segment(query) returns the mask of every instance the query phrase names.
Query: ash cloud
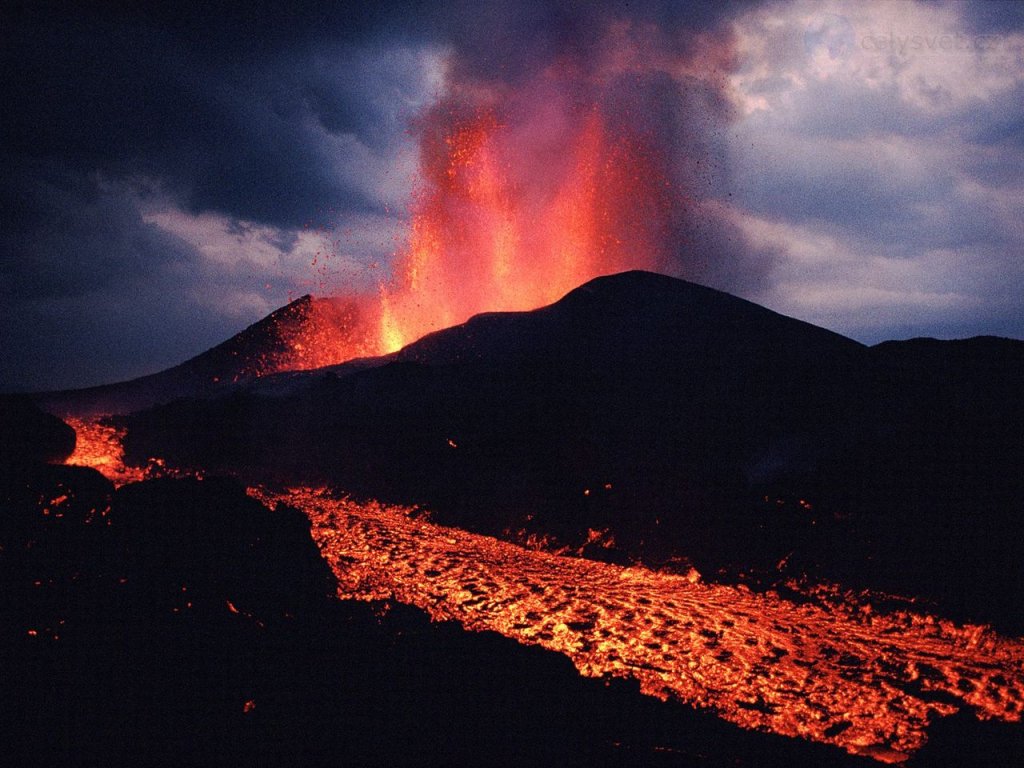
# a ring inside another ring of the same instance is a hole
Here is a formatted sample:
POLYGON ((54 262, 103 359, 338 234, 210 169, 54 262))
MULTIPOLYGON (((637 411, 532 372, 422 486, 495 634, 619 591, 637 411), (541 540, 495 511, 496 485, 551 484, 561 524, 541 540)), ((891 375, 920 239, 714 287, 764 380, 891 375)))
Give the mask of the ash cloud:
MULTIPOLYGON (((595 3, 580 7, 568 4, 498 4, 494 16, 454 25, 455 45, 450 74, 450 102, 430 118, 444 125, 447 111, 469 112, 482 104, 496 104, 498 113, 534 147, 558 146, 557 134, 577 131, 589 108, 599 111, 613 134, 638 139, 659 156, 661 172, 685 198, 664 240, 668 256, 658 265, 663 271, 752 297, 764 292, 777 251, 757 245, 736 225, 725 204, 729 193, 727 133, 734 116, 728 76, 737 63, 729 19, 740 4, 679 4, 644 2, 631 4, 626 14, 617 3, 595 3), (544 74, 554 68, 574 73, 554 84, 544 74), (562 104, 561 114, 538 119, 537 114, 553 111, 552 104, 562 104)), ((523 185, 535 183, 558 158, 556 151, 518 154, 525 166, 517 170, 523 185)))

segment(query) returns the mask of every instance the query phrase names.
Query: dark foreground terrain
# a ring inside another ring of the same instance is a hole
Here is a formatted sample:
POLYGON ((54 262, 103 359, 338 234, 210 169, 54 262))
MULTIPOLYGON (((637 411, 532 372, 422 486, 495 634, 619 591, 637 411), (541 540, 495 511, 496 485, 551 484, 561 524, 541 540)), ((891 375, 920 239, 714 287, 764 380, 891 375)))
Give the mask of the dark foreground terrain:
MULTIPOLYGON (((469 632, 394 601, 338 601, 335 579, 371 562, 380 579, 394 570, 373 551, 321 560, 306 515, 285 505, 269 511, 237 484, 331 486, 362 500, 423 505, 435 522, 618 563, 639 562, 685 575, 694 565, 707 584, 733 584, 798 607, 807 583, 828 580, 855 594, 845 603, 989 624, 1005 636, 1024 635, 1024 405, 1024 343, 995 338, 888 343, 871 348, 715 291, 657 275, 630 273, 594 281, 536 312, 481 316, 387 357, 215 387, 166 403, 161 393, 182 394, 182 370, 211 382, 227 359, 261 348, 228 341, 196 365, 127 388, 140 398, 119 409, 116 388, 60 395, 62 413, 114 410, 129 462, 142 466, 152 457, 207 480, 152 480, 116 488, 91 469, 59 465, 74 449, 74 431, 22 398, 0 400, 0 705, 7 751, 27 764, 95 764, 609 765, 764 766, 875 764, 831 746, 736 728, 710 713, 640 695, 635 682, 581 678, 566 657, 489 632, 469 632)), ((966 670, 954 697, 935 688, 931 666, 886 671, 904 677, 914 699, 960 713, 934 720, 909 765, 1011 765, 1024 751, 1020 723, 979 722, 968 705, 979 684, 966 670)), ((425 606, 442 573, 428 566, 422 583, 394 587, 425 606)), ((863 660, 840 655, 827 663, 867 686, 863 660)), ((481 584, 457 584, 456 612, 474 610, 481 584)), ((1012 694, 1004 709, 1020 711, 1020 690, 1002 676, 987 688, 1012 694)), ((834 712, 821 737, 840 741, 847 721, 834 712)), ((774 718, 774 703, 747 700, 735 706, 774 718)), ((806 659, 794 648, 783 666, 797 677, 806 659)), ((742 654, 723 649, 716 660, 728 671, 742 654)), ((717 638, 693 627, 709 648, 717 638)))
MULTIPOLYGON (((37 465, 6 473, 0 494, 0 592, 3 596, 0 682, 5 754, 21 764, 240 765, 616 765, 775 766, 872 764, 833 748, 734 728, 714 716, 639 695, 635 685, 581 678, 565 657, 488 633, 467 633, 452 622, 432 623, 418 610, 397 604, 337 601, 333 578, 310 537, 308 521, 293 510, 268 511, 231 481, 155 480, 115 489, 92 469, 37 465)), ((1009 765, 1023 746, 1019 727, 978 723, 966 715, 943 723, 913 765, 1009 765)))

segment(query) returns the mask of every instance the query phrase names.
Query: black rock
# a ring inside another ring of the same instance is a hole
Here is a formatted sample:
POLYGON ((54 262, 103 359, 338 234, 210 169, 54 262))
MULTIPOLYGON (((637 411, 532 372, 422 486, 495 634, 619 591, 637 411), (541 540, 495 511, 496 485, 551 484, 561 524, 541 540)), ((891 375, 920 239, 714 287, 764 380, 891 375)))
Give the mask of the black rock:
POLYGON ((8 470, 38 463, 58 463, 64 461, 75 450, 75 431, 60 419, 41 410, 28 396, 12 395, 0 395, 0 476, 8 470))

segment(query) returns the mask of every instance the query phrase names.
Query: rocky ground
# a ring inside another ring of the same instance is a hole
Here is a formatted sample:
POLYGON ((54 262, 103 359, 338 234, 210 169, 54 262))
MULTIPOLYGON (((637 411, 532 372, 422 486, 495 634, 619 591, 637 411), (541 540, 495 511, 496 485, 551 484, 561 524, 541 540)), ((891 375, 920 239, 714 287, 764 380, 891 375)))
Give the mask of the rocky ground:
POLYGON ((776 736, 742 731, 710 715, 641 695, 635 682, 583 679, 565 657, 491 633, 467 633, 455 622, 434 622, 422 611, 391 601, 336 600, 334 579, 309 535, 309 523, 299 512, 267 509, 229 480, 153 480, 115 488, 94 470, 41 465, 3 477, 0 548, 0 690, 6 755, 25 764, 95 765, 340 764, 367 765, 753 765, 842 764, 842 752, 776 736))

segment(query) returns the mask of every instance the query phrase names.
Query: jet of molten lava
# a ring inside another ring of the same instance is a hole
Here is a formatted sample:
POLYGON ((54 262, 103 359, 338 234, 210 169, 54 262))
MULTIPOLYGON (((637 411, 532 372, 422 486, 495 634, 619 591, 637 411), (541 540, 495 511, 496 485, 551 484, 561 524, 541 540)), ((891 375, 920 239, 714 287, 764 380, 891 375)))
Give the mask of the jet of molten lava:
POLYGON ((408 243, 395 257, 392 280, 380 284, 376 293, 338 301, 339 311, 312 311, 305 314, 298 331, 284 340, 289 351, 275 356, 261 373, 324 366, 356 357, 392 352, 426 334, 462 322, 481 312, 529 310, 548 304, 594 277, 632 269, 665 270, 678 247, 685 202, 672 178, 670 150, 634 113, 644 111, 642 99, 628 115, 606 103, 603 83, 587 80, 582 94, 578 71, 553 65, 532 88, 453 97, 436 105, 418 121, 421 149, 421 185, 414 197, 408 243))
POLYGON ((561 120, 558 156, 543 170, 530 160, 532 178, 522 178, 524 132, 531 136, 538 130, 501 121, 490 108, 456 121, 440 141, 426 142, 424 150, 440 154, 425 160, 426 185, 416 201, 410 243, 398 260, 395 281, 381 290, 380 346, 390 352, 425 334, 465 320, 472 315, 487 310, 527 310, 553 302, 578 285, 594 277, 633 268, 656 269, 667 262, 668 232, 682 200, 662 170, 658 152, 646 138, 614 127, 595 106, 561 120))

